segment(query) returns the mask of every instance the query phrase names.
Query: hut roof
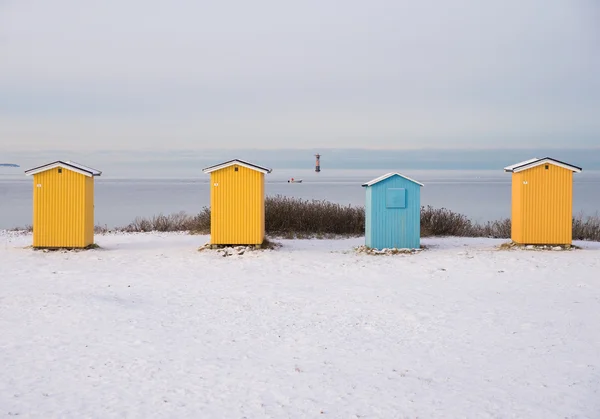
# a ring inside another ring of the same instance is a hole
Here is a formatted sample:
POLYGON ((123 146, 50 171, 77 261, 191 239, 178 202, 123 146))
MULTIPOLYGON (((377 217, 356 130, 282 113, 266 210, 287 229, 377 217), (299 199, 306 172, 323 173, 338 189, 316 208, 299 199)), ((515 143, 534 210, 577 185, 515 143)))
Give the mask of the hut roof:
POLYGON ((56 161, 51 163, 27 170, 25 173, 27 175, 34 175, 54 168, 59 167, 65 168, 89 177, 100 176, 102 172, 98 170, 70 161, 56 161))
POLYGON ((403 178, 416 184, 417 184, 422 187, 425 185, 415 180, 408 177, 395 172, 391 172, 393 173, 388 173, 372 180, 366 183, 362 184, 363 187, 368 187, 387 179, 393 176, 398 176, 403 178))
POLYGON ((515 173, 548 163, 570 170, 577 173, 581 172, 582 168, 575 166, 569 164, 549 157, 545 157, 543 158, 535 158, 511 165, 504 168, 504 172, 511 172, 515 173))
POLYGON ((257 165, 238 159, 234 159, 229 161, 216 165, 208 167, 202 170, 205 173, 209 173, 229 167, 234 165, 238 165, 244 167, 264 173, 271 173, 272 169, 257 165))

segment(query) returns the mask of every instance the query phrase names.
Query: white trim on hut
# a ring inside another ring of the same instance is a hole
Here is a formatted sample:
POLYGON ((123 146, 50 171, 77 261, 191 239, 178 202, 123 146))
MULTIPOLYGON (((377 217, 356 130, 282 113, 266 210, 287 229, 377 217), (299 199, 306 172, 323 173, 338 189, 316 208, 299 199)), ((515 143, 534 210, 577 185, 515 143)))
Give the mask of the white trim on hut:
POLYGON ((29 176, 37 174, 58 167, 67 169, 83 175, 89 177, 100 176, 102 172, 98 170, 70 161, 65 162, 61 161, 58 161, 41 166, 25 171, 25 174, 29 176))
POLYGON ((372 180, 366 183, 362 184, 363 187, 371 186, 377 183, 396 175, 421 186, 425 185, 417 181, 406 176, 400 174, 396 172, 391 172, 393 173, 388 173, 372 180))
POLYGON ((203 171, 205 173, 209 173, 226 168, 232 166, 236 165, 248 168, 249 169, 258 171, 262 173, 271 173, 272 169, 261 166, 255 165, 239 159, 235 159, 227 162, 205 168, 203 171))
POLYGON ((541 165, 548 164, 552 164, 559 167, 578 173, 582 171, 582 168, 575 166, 547 157, 543 158, 535 158, 511 165, 504 168, 504 171, 507 172, 517 173, 521 171, 527 170, 541 165))

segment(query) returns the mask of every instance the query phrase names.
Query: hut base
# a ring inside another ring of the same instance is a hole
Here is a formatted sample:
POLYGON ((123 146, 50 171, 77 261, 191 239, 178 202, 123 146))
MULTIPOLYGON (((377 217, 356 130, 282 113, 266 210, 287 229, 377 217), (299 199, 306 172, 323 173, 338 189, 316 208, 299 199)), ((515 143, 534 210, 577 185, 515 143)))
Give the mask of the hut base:
POLYGON ((418 248, 391 248, 377 249, 362 245, 355 248, 356 253, 362 253, 370 255, 398 255, 417 254, 426 249, 426 247, 422 245, 418 248))
POLYGON ((54 247, 36 246, 32 246, 30 247, 34 250, 45 251, 82 251, 89 250, 98 249, 101 247, 100 246, 94 243, 83 247, 54 247))
POLYGON ((510 242, 504 243, 499 246, 499 250, 514 250, 512 249, 521 250, 526 250, 549 251, 565 251, 579 249, 579 247, 571 244, 523 244, 512 241, 510 242))
POLYGON ((263 244, 216 244, 210 243, 208 246, 212 249, 217 249, 235 247, 251 247, 259 249, 262 248, 263 244))
POLYGON ((213 250, 219 249, 232 248, 248 248, 261 249, 263 244, 214 244, 209 244, 208 247, 209 248, 213 250))
POLYGON ((209 249, 212 250, 223 250, 232 249, 238 251, 242 249, 247 250, 272 250, 281 247, 280 243, 275 242, 266 239, 260 244, 248 244, 244 245, 238 244, 218 244, 208 243, 200 247, 199 250, 201 251, 209 249))

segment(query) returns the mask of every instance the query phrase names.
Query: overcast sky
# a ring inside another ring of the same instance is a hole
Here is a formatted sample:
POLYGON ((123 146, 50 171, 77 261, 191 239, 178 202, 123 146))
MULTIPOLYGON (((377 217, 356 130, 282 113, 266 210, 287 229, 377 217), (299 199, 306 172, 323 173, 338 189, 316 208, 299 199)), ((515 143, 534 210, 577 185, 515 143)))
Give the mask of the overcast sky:
POLYGON ((452 1, 378 0, 251 0, 208 1, 108 0, 89 2, 78 0, 0 0, 0 145, 4 152, 59 149, 92 150, 242 148, 347 148, 401 149, 406 148, 599 147, 600 137, 600 3, 596 0, 456 0, 452 1))

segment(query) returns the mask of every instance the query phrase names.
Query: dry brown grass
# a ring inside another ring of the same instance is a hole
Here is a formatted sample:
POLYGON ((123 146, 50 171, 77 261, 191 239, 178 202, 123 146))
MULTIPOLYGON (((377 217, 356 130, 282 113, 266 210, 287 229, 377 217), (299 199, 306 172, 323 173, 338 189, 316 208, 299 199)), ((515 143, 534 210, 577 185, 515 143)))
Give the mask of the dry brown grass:
POLYGON ((573 231, 572 236, 574 240, 579 240, 600 241, 600 217, 598 213, 594 215, 585 217, 582 213, 573 218, 573 231))
POLYGON ((196 215, 190 215, 184 212, 175 213, 167 215, 159 214, 149 218, 137 217, 129 225, 116 229, 120 231, 133 232, 146 232, 150 231, 171 232, 188 231, 192 233, 203 234, 208 234, 210 231, 210 208, 204 207, 200 213, 196 215))
POLYGON ((510 219, 506 219, 490 222, 483 224, 473 222, 464 215, 445 208, 435 208, 428 206, 421 208, 421 234, 423 237, 436 236, 484 237, 499 238, 509 238, 511 230, 511 223, 510 219))
MULTIPOLYGON (((272 237, 293 238, 312 238, 329 239, 338 237, 359 236, 364 235, 365 217, 364 207, 344 206, 326 201, 311 201, 279 196, 265 198, 265 215, 266 233, 272 237)), ((437 236, 511 238, 511 220, 507 218, 482 224, 470 220, 467 216, 445 208, 435 208, 428 206, 421 208, 421 237, 437 236)), ((165 216, 160 214, 150 218, 137 217, 130 225, 115 230, 132 232, 155 231, 188 231, 193 233, 210 234, 210 208, 205 207, 200 213, 194 216, 178 213, 165 216)), ((586 216, 581 214, 573 218, 573 240, 581 240, 600 241, 600 215, 586 216)), ((97 226, 97 232, 104 229, 97 226)))
POLYGON ((365 216, 365 211, 363 207, 345 206, 331 202, 314 200, 310 201, 281 196, 266 197, 265 206, 265 227, 267 234, 277 236, 306 236, 327 238, 334 235, 357 236, 364 234, 365 216))
MULTIPOLYGON (((279 196, 265 198, 265 231, 271 237, 294 238, 312 238, 329 239, 338 237, 359 236, 364 235, 365 223, 365 208, 360 206, 345 206, 327 201, 309 200, 279 196)), ((472 221, 466 216, 448 209, 427 206, 421 208, 421 233, 422 237, 435 236, 446 236, 511 238, 511 222, 509 218, 481 224, 472 221)), ((191 215, 181 212, 167 215, 159 214, 150 218, 138 217, 126 226, 110 229, 105 226, 95 226, 96 233, 104 233, 110 231, 141 232, 155 231, 164 232, 188 232, 196 234, 210 234, 210 208, 204 207, 197 215, 191 215)), ((600 241, 600 215, 585 216, 580 214, 573 218, 573 240, 581 240, 600 241)), ((17 230, 32 231, 32 227, 28 226, 17 230)))

